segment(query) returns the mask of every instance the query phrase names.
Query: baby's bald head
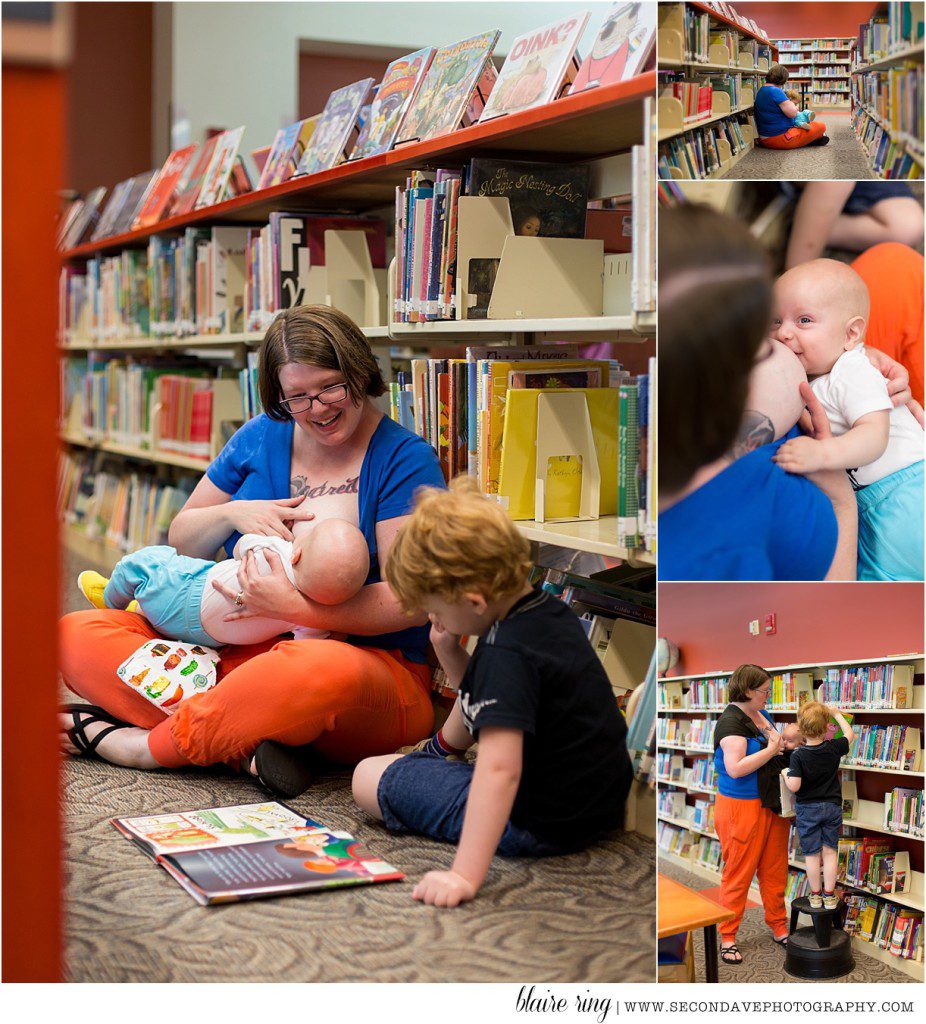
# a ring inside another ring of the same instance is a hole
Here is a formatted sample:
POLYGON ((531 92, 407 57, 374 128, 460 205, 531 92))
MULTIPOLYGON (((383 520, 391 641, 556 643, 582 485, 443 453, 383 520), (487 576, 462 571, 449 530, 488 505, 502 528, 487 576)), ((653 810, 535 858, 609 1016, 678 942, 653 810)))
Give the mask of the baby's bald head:
POLYGON ((775 284, 776 299, 780 290, 786 294, 799 294, 808 298, 815 294, 817 303, 824 303, 848 317, 861 316, 867 320, 869 312, 869 296, 867 288, 861 276, 848 265, 832 259, 821 258, 800 264, 783 274, 775 284))
POLYGON ((801 264, 786 272, 775 282, 772 336, 787 346, 798 356, 808 375, 813 376, 829 372, 842 354, 863 342, 869 311, 869 295, 864 281, 852 268, 835 260, 819 259, 801 264))

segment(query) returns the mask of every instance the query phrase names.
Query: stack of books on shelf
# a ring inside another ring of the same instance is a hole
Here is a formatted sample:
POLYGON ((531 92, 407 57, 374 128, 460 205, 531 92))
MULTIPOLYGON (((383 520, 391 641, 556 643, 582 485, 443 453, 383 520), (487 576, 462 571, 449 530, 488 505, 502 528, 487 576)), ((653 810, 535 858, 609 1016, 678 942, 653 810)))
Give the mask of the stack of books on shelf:
POLYGON ((684 773, 684 760, 682 756, 659 750, 657 757, 657 776, 660 782, 679 783, 683 781, 684 773))
POLYGON ((847 933, 863 942, 870 943, 896 957, 908 960, 923 961, 923 913, 869 897, 856 894, 844 895, 847 908, 847 914, 844 928, 847 933))
POLYGON ((692 847, 693 837, 691 832, 685 829, 660 820, 657 826, 657 844, 660 850, 679 857, 689 857, 692 847))
POLYGON ((876 175, 892 179, 922 177, 924 163, 923 12, 922 3, 890 3, 887 12, 877 12, 867 24, 860 26, 856 54, 857 63, 852 72, 853 127, 870 160, 876 175))
POLYGON ((697 179, 707 178, 721 170, 721 148, 717 143, 722 141, 729 145, 731 153, 735 156, 745 151, 751 143, 753 125, 749 115, 744 114, 728 117, 677 138, 673 138, 662 144, 659 153, 659 168, 661 177, 672 177, 672 169, 676 170, 679 177, 697 179))
POLYGON ((716 792, 716 768, 713 758, 702 757, 695 759, 691 772, 690 783, 691 787, 703 792, 716 792))
POLYGON ((813 677, 811 673, 793 672, 774 673, 771 682, 771 686, 768 703, 768 710, 797 710, 802 704, 813 699, 813 677))
POLYGON ((924 808, 923 789, 896 787, 884 796, 883 828, 893 833, 910 835, 920 838, 924 836, 924 808))
POLYGON ((661 745, 688 746, 688 740, 690 724, 687 720, 668 718, 661 718, 658 724, 658 740, 661 745))
POLYGON ((903 725, 862 724, 857 726, 848 757, 843 762, 844 767, 867 767, 912 772, 920 772, 922 765, 921 732, 919 728, 903 725))
POLYGON ((885 710, 912 707, 913 695, 913 666, 909 664, 882 663, 884 664, 826 668, 818 698, 823 702, 847 710, 885 710))
POLYGON ((880 837, 839 837, 837 879, 841 884, 879 895, 906 893, 911 887, 910 857, 908 853, 895 850, 890 840, 880 837))
POLYGON ((789 902, 809 894, 809 886, 806 873, 803 871, 789 868, 787 881, 785 888, 785 900, 789 902))
POLYGON ((710 717, 702 719, 692 719, 688 735, 688 746, 704 751, 705 750, 713 751, 713 737, 716 724, 716 719, 710 717))

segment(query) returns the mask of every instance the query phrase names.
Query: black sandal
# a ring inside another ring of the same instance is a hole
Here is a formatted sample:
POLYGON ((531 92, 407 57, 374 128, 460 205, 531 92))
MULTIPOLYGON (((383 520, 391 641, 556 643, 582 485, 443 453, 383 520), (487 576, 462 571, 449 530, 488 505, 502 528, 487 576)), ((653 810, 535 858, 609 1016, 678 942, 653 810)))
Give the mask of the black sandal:
POLYGON ((307 747, 299 747, 287 746, 277 741, 265 740, 257 748, 254 755, 254 763, 257 779, 273 795, 285 798, 297 797, 307 790, 313 781, 315 774, 307 747))
POLYGON ((781 947, 787 947, 788 943, 789 936, 786 935, 776 939, 773 935, 773 942, 781 947))
POLYGON ((90 704, 66 704, 60 710, 71 715, 73 724, 65 733, 77 752, 75 756, 101 760, 106 760, 96 752, 98 746, 109 734, 120 729, 134 727, 129 723, 117 719, 101 707, 90 704), (87 726, 96 723, 107 723, 109 727, 100 731, 92 740, 88 738, 85 731, 87 726))
POLYGON ((743 961, 742 955, 735 944, 720 948, 720 957, 723 962, 728 965, 735 966, 741 965, 743 961))

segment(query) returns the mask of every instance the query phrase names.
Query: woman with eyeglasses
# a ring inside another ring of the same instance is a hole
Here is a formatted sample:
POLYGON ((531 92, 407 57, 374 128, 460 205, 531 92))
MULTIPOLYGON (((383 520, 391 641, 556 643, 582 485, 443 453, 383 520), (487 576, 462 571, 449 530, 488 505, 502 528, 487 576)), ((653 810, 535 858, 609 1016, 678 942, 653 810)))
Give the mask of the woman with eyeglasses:
POLYGON ((742 664, 733 673, 729 682, 729 703, 716 723, 713 742, 717 785, 714 807, 714 827, 720 841, 723 863, 719 902, 737 915, 719 926, 721 941, 720 956, 725 964, 738 965, 744 961, 736 941, 753 878, 757 878, 765 916, 774 941, 783 947, 787 942, 788 929, 784 899, 788 870, 789 819, 781 816, 779 777, 789 755, 782 753, 782 736, 765 710, 771 687, 770 675, 757 665, 742 664))
POLYGON ((432 726, 427 621, 406 616, 380 574, 388 551, 410 508, 416 487, 444 485, 436 454, 425 441, 382 414, 373 402, 386 388, 366 338, 350 319, 328 306, 306 306, 281 312, 268 329, 260 350, 259 389, 264 412, 243 425, 214 460, 171 525, 168 541, 181 555, 210 560, 221 547, 230 555, 244 533, 292 541, 295 532, 329 520, 341 520, 361 531, 370 557, 366 583, 353 598, 339 604, 323 604, 296 590, 272 545, 262 551, 264 575, 253 550, 244 551, 236 582, 213 584, 227 605, 226 621, 279 618, 281 634, 295 625, 341 635, 344 639, 278 639, 221 649, 218 686, 179 705, 170 717, 116 677, 116 668, 157 633, 141 615, 111 608, 65 615, 61 623, 61 668, 67 687, 93 704, 88 710, 72 704, 61 716, 62 746, 70 754, 92 753, 110 762, 144 769, 230 762, 244 764, 279 795, 294 796, 308 787, 312 773, 304 746, 333 761, 348 764, 422 739, 432 726))
MULTIPOLYGON (((807 477, 788 474, 771 460, 779 445, 800 427, 816 438, 829 437, 829 424, 796 356, 769 336, 772 311, 772 279, 766 253, 744 225, 705 206, 685 205, 659 211, 659 580, 852 580, 856 577, 857 507, 849 479, 842 470, 824 470, 807 477)), ((909 374, 889 357, 870 349, 869 356, 887 378, 895 402, 909 400, 909 374)))

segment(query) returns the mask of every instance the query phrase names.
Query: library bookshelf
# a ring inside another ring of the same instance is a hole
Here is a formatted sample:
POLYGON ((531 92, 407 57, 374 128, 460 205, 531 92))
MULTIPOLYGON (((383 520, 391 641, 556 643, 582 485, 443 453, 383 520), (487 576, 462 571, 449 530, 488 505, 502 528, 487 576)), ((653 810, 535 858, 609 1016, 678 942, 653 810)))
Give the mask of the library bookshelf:
POLYGON ((789 70, 789 83, 810 83, 803 91, 814 108, 823 108, 836 111, 849 109, 851 55, 855 45, 855 39, 844 37, 828 37, 814 36, 777 40, 779 63, 789 70), (829 95, 830 99, 822 100, 824 95, 829 95))
MULTIPOLYGON (((403 185, 411 168, 454 166, 476 156, 590 162, 593 198, 633 195, 635 238, 654 237, 655 196, 651 169, 655 162, 655 71, 626 80, 564 97, 545 106, 474 125, 431 140, 404 145, 377 156, 342 163, 332 169, 245 194, 144 228, 80 245, 62 253, 64 262, 77 266, 90 258, 145 248, 152 236, 177 236, 187 228, 265 223, 271 211, 341 211, 382 214, 389 221, 394 215, 396 186, 403 185), (641 149, 638 174, 628 150, 641 149)), ((463 343, 533 345, 553 340, 584 341, 614 340, 624 344, 652 343, 656 326, 653 245, 648 245, 651 258, 626 257, 621 269, 627 278, 612 302, 607 291, 603 316, 590 316, 442 321, 414 324, 393 322, 383 308, 379 323, 363 327, 389 380, 392 358, 407 358, 411 353, 463 343)), ((59 336, 59 353, 64 361, 88 354, 180 353, 224 373, 240 370, 264 333, 254 331, 231 334, 143 337, 59 336)), ((84 431, 71 415, 62 423, 61 442, 66 448, 95 451, 125 463, 127 470, 144 468, 159 473, 203 471, 222 445, 214 430, 209 458, 198 458, 164 450, 153 435, 130 445, 84 431)), ((656 564, 652 553, 619 545, 617 516, 579 522, 524 522, 517 525, 529 538, 572 549, 606 555, 645 567, 656 564)), ((63 539, 69 550, 109 569, 124 552, 117 543, 64 524, 63 539)))
MULTIPOLYGON (((723 177, 752 150, 755 140, 753 112, 755 94, 771 60, 776 59, 777 49, 768 40, 726 17, 706 4, 689 1, 659 5, 658 29, 658 69, 660 73, 681 72, 688 76, 703 74, 724 74, 736 79, 735 93, 741 101, 734 106, 728 92, 712 90, 711 108, 694 117, 686 117, 682 104, 672 93, 671 88, 660 87, 658 103, 658 137, 661 155, 665 152, 665 144, 676 138, 686 145, 693 131, 734 118, 743 143, 734 149, 726 138, 717 138, 719 166, 700 175, 704 180, 723 177), (689 20, 693 17, 706 18, 709 31, 729 32, 736 53, 725 42, 715 42, 695 53, 689 45, 689 20)), ((691 177, 687 170, 670 163, 669 172, 674 179, 691 177)))
MULTIPOLYGON (((711 742, 687 742, 695 722, 704 723, 697 731, 698 740, 709 741, 713 722, 726 705, 719 703, 693 708, 689 696, 694 683, 705 680, 726 681, 733 673, 727 669, 659 679, 657 746, 657 819, 680 831, 671 838, 681 838, 684 855, 659 846, 658 859, 715 883, 720 880, 719 847, 706 807, 716 794, 716 781, 712 769, 714 749, 711 742), (688 803, 689 798, 700 802, 700 820, 693 820, 695 805, 688 803), (667 810, 663 794, 680 793, 682 798, 668 798, 672 808, 667 810), (666 734, 681 738, 672 740, 665 739, 666 734)), ((842 709, 853 716, 853 729, 869 724, 901 723, 919 729, 919 744, 924 736, 924 656, 920 652, 867 659, 796 664, 767 668, 771 676, 788 673, 808 678, 811 691, 817 693, 828 669, 850 669, 858 667, 897 666, 913 684, 908 707, 871 708, 850 706, 842 709)), ((895 836, 905 848, 918 847, 917 869, 912 870, 909 891, 881 895, 862 888, 845 885, 846 891, 922 912, 924 908, 923 838, 884 828, 883 802, 855 796, 852 817, 844 817, 844 825, 853 829, 856 835, 895 836)), ((843 760, 843 789, 857 795, 858 785, 887 790, 896 786, 923 787, 922 750, 914 772, 900 768, 870 767, 843 760)), ((905 960, 854 934, 852 943, 858 950, 917 980, 924 980, 923 960, 905 960)), ((775 719, 795 720, 797 703, 770 705, 766 708, 775 719)), ((804 871, 803 859, 793 849, 788 864, 795 873, 804 871)), ((749 896, 760 903, 758 888, 754 881, 749 896)))
POLYGON ((922 178, 926 160, 923 132, 923 83, 924 39, 912 39, 917 16, 922 33, 923 4, 893 4, 881 3, 866 26, 860 26, 859 46, 854 51, 855 58, 851 71, 850 101, 853 128, 875 175, 882 178, 922 178), (898 20, 898 7, 918 11, 911 26, 898 20))

